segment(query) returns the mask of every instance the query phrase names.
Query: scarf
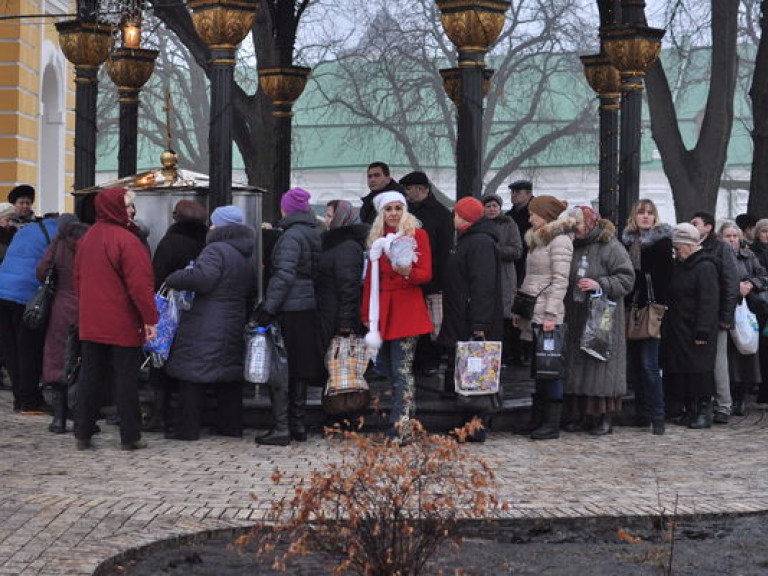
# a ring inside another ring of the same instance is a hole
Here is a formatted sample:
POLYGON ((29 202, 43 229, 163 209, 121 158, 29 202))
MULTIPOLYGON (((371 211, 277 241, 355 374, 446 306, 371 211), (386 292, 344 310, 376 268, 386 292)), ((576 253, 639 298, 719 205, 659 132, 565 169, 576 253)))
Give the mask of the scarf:
POLYGON ((352 207, 351 203, 345 200, 339 200, 335 209, 334 215, 329 224, 329 229, 331 230, 358 223, 360 222, 358 210, 352 207))

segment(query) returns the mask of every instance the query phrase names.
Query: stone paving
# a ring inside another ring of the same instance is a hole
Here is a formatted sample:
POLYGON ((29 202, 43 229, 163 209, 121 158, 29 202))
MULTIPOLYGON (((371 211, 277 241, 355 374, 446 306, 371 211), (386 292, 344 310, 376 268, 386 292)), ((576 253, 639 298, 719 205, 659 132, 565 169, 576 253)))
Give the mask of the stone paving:
MULTIPOLYGON (((256 446, 253 429, 242 439, 204 437, 200 442, 188 443, 163 440, 160 434, 147 434, 149 449, 136 452, 119 452, 116 428, 102 424, 103 432, 94 439, 96 451, 77 452, 71 435, 53 435, 47 432, 48 417, 24 416, 12 413, 10 391, 0 391, 0 413, 4 414, 0 435, 0 575, 90 575, 102 561, 125 550, 159 540, 212 529, 245 526, 262 516, 270 500, 283 494, 286 488, 276 489, 270 478, 276 466, 290 474, 302 475, 337 456, 337 448, 320 437, 286 448, 256 446)), ((635 428, 615 428, 614 434, 599 439, 581 434, 564 434, 559 441, 536 442, 504 432, 492 432, 486 445, 467 445, 492 464, 498 475, 498 495, 510 503, 509 518, 652 515, 671 513, 677 496, 679 514, 768 511, 768 414, 755 408, 747 418, 732 418, 731 424, 699 432, 673 426, 661 438, 635 428)))

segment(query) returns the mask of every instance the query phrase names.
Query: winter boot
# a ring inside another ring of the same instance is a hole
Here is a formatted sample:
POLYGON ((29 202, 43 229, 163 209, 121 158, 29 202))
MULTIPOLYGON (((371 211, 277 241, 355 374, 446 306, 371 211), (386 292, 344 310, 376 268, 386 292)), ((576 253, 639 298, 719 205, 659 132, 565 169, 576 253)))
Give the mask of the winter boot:
POLYGON ((598 423, 594 428, 589 431, 589 434, 596 436, 600 436, 610 434, 612 433, 612 414, 604 413, 599 416, 598 423))
POLYGON ((269 386, 269 392, 273 417, 275 421, 273 429, 265 435, 255 438, 255 442, 259 444, 266 445, 287 446, 290 444, 291 436, 288 425, 288 391, 287 387, 269 386))
POLYGON ((300 442, 306 442, 307 436, 304 420, 306 409, 307 387, 306 381, 301 380, 289 382, 289 427, 291 439, 300 442))
POLYGON ((53 419, 48 428, 50 432, 57 434, 62 434, 66 432, 67 398, 66 387, 55 385, 51 386, 52 395, 53 419))
POLYGON ((735 385, 734 389, 732 391, 732 397, 733 401, 731 414, 735 416, 747 416, 748 411, 747 408, 747 391, 749 386, 746 384, 740 383, 735 385))
POLYGON ((142 431, 153 432, 163 432, 165 429, 165 416, 167 401, 166 402, 167 395, 164 387, 154 387, 153 402, 152 411, 150 417, 142 427, 142 431))
POLYGON ((525 424, 515 428, 514 433, 528 436, 541 425, 544 419, 544 410, 546 402, 546 395, 534 393, 532 396, 532 400, 531 409, 528 422, 525 424))
POLYGON ((712 424, 712 400, 708 397, 698 399, 696 417, 688 424, 688 428, 695 429, 711 428, 712 424))
POLYGON ((560 421, 563 407, 562 400, 554 400, 548 399, 545 406, 543 423, 530 434, 530 438, 536 440, 542 440, 555 439, 559 438, 560 432, 560 421))

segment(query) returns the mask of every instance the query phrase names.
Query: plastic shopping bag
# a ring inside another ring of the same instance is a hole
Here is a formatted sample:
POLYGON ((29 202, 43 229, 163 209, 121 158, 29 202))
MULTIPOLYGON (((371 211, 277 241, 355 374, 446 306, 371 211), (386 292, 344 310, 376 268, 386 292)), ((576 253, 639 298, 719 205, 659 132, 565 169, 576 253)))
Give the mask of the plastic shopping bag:
POLYGON ((757 320, 756 315, 750 311, 745 297, 735 310, 734 319, 734 324, 730 331, 730 334, 737 349, 742 355, 752 355, 757 353, 759 344, 759 326, 757 320))
POLYGON ((567 328, 565 324, 557 325, 553 331, 544 332, 541 325, 534 323, 533 328, 535 343, 535 351, 532 368, 532 375, 537 379, 561 379, 566 377, 566 361, 565 356, 567 328))
POLYGON ((495 394, 499 392, 502 349, 502 343, 497 341, 459 341, 456 348, 455 379, 455 390, 457 394, 466 396, 475 395, 495 394))
POLYGON ((609 300, 601 291, 590 298, 587 318, 580 342, 580 349, 584 352, 597 359, 605 362, 609 360, 615 352, 614 331, 616 312, 616 302, 609 300))
POLYGON ((154 366, 159 368, 158 363, 167 361, 179 323, 179 312, 174 298, 162 293, 162 290, 155 294, 155 302, 158 312, 157 337, 145 342, 143 347, 145 352, 150 355, 154 366))

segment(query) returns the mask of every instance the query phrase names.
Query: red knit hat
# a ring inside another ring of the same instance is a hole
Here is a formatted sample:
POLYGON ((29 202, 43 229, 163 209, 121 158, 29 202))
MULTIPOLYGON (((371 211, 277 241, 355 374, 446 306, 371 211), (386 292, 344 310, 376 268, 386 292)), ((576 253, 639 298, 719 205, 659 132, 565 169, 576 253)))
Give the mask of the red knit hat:
POLYGON ((464 197, 455 204, 455 213, 460 217, 471 224, 473 224, 479 220, 484 216, 484 206, 479 200, 473 197, 464 197))

